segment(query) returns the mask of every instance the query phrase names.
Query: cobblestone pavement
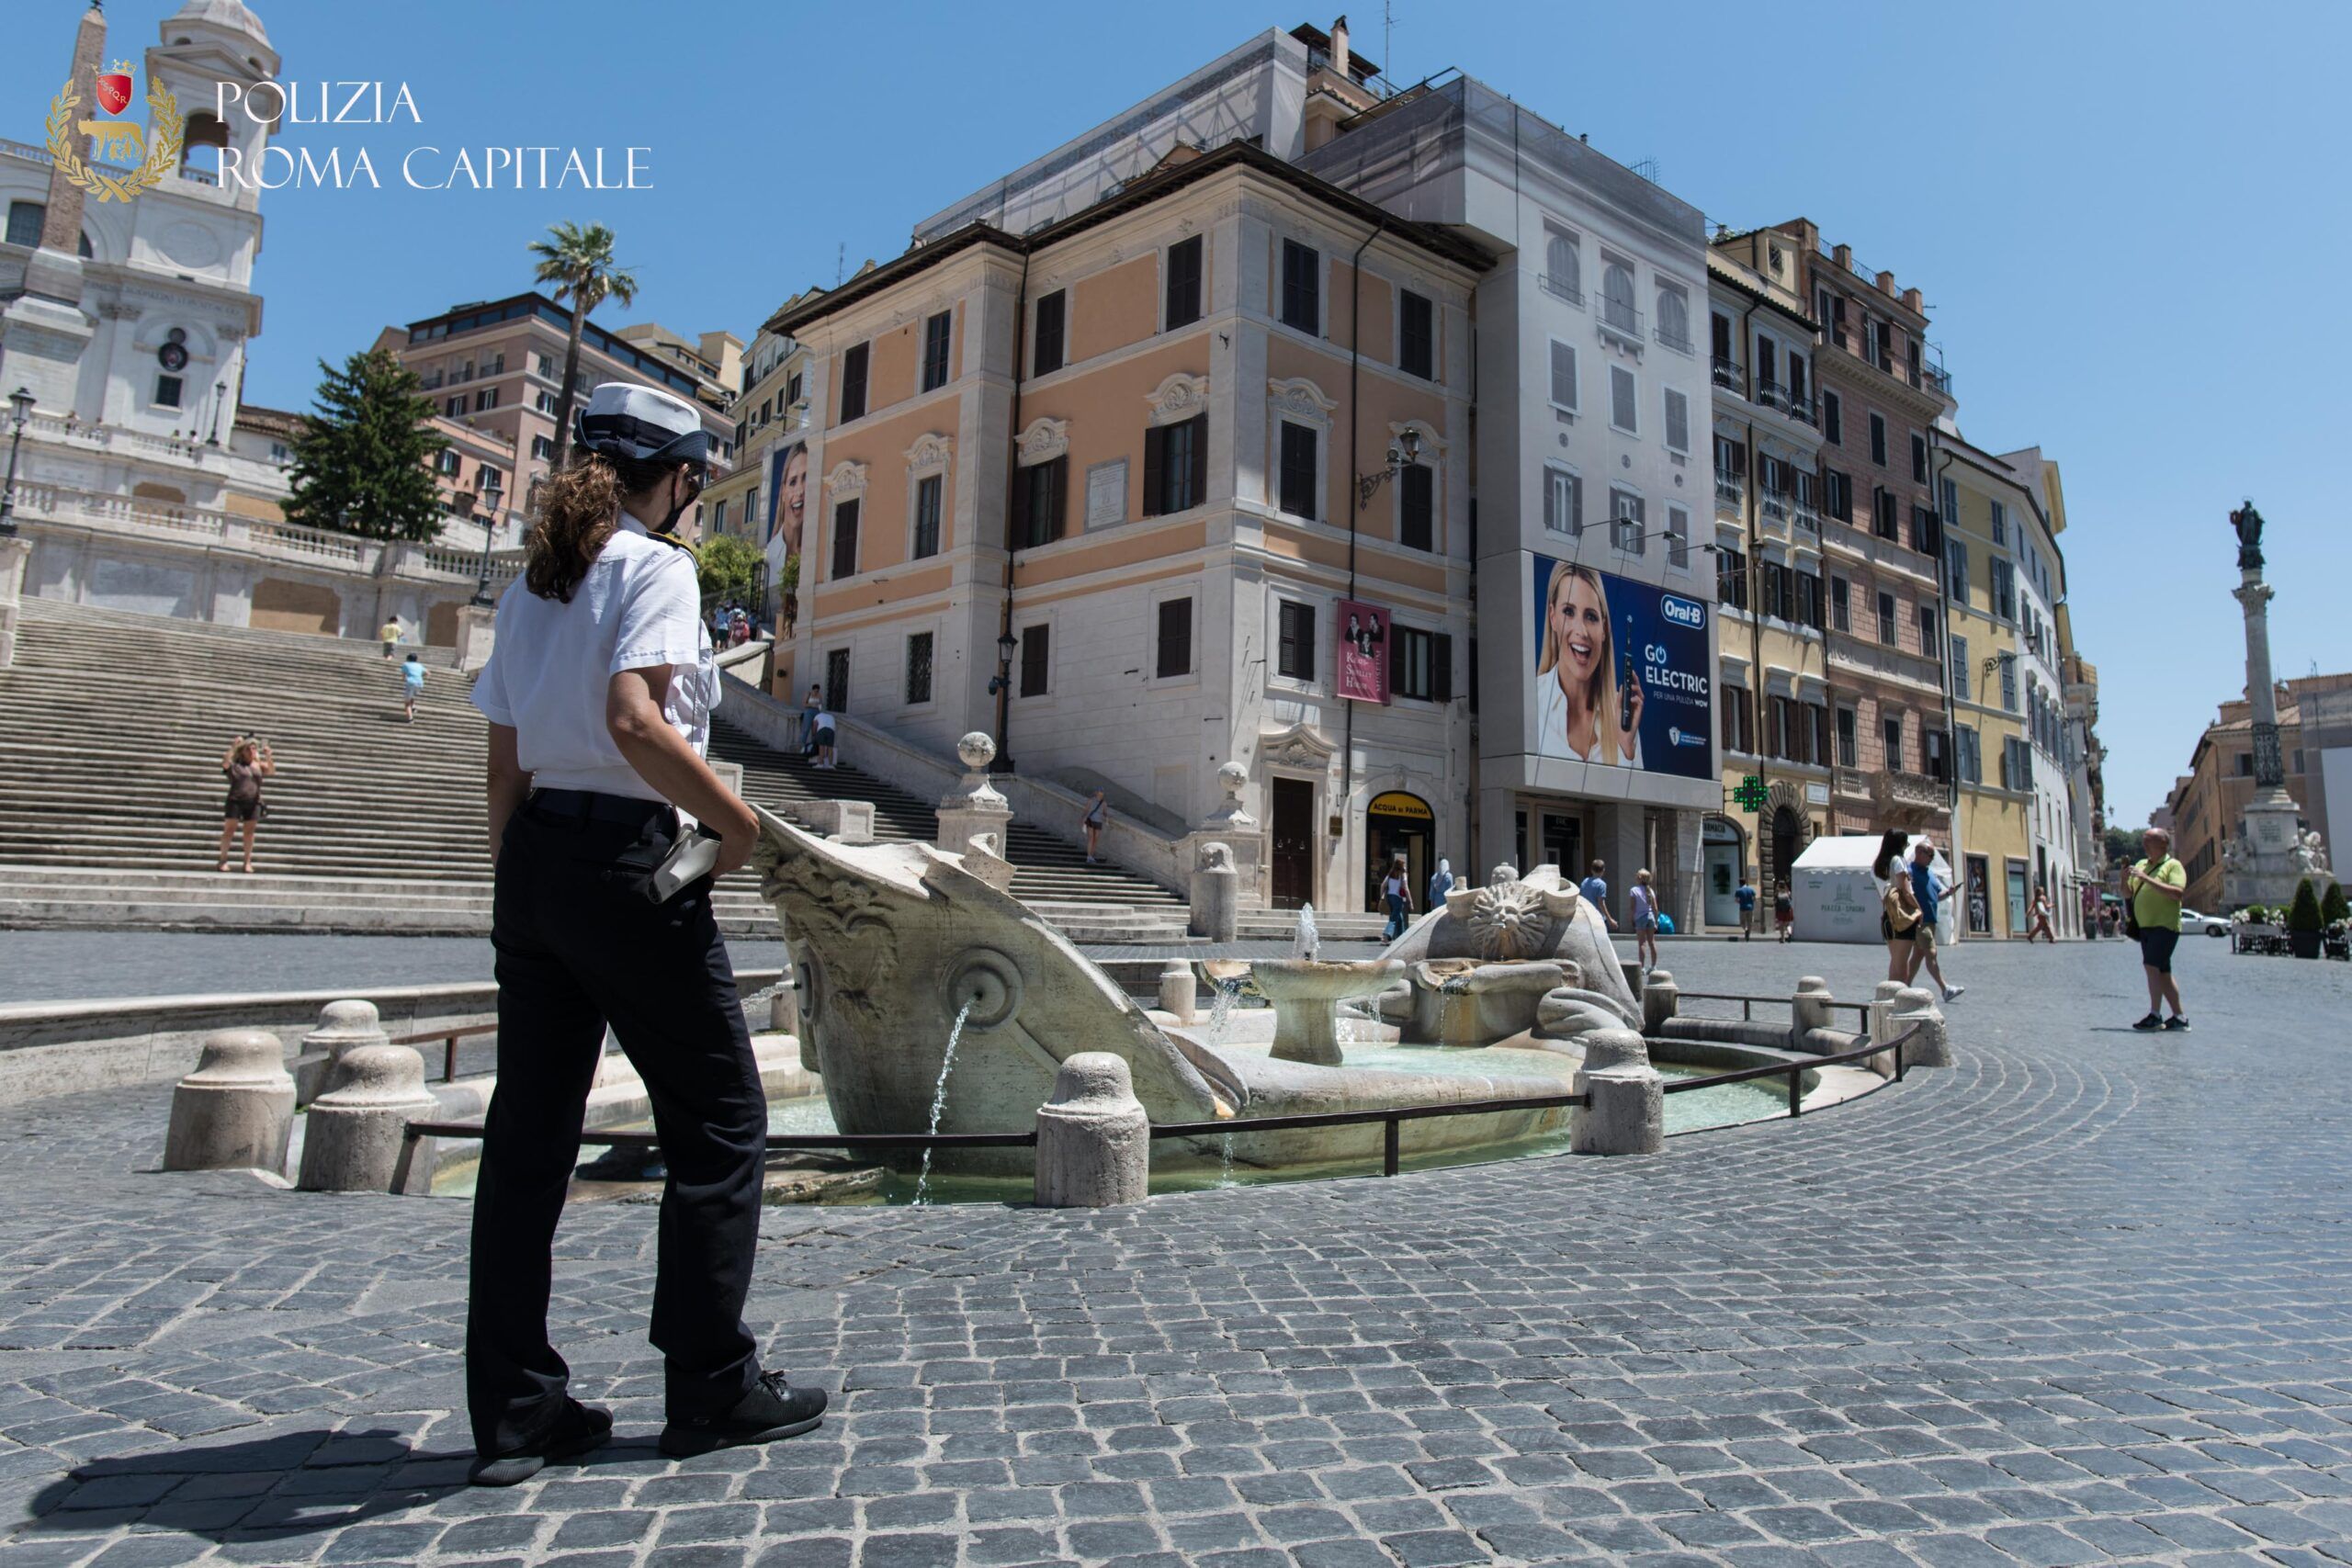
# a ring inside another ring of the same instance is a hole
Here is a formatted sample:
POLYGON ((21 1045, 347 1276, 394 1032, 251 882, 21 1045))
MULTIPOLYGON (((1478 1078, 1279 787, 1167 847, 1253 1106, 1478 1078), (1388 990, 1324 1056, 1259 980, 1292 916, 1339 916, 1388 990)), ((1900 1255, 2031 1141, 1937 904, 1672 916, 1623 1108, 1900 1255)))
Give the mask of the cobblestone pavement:
MULTIPOLYGON (((2131 949, 1966 949, 1951 966, 1971 992, 1950 1010, 1960 1063, 1821 1115, 1690 1135, 1652 1159, 1550 1158, 1402 1177, 1193 1193, 1102 1215, 985 1207, 769 1211, 753 1304, 772 1360, 841 1391, 825 1427, 786 1445, 673 1463, 656 1456, 660 1368, 644 1343, 655 1211, 628 1204, 575 1209, 559 1244, 557 1324, 582 1395, 613 1403, 624 1441, 508 1492, 467 1490, 457 1369, 467 1212, 450 1201, 286 1194, 243 1177, 154 1175, 166 1090, 79 1097, 0 1113, 0 1499, 14 1520, 0 1563, 394 1562, 810 1567, 1065 1562, 1320 1568, 1572 1561, 1655 1564, 2352 1562, 2352 1249, 2345 1048, 2352 966, 2226 957, 2218 942, 2183 944, 2194 1034, 2143 1038, 2131 949)), ((1672 953, 1686 988, 1788 992, 1792 955, 1763 944, 1672 953)), ((1804 953, 1844 998, 1867 994, 1871 953, 1804 953)))

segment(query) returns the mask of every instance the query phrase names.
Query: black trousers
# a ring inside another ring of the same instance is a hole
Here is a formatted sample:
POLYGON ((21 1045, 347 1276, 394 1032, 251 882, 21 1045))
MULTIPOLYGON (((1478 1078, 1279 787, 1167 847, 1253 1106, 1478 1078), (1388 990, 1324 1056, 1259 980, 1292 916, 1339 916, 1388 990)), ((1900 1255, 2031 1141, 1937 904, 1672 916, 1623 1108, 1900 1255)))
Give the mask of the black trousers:
POLYGON ((756 1252, 767 1112, 730 964, 714 919, 707 877, 657 908, 639 890, 678 831, 673 811, 648 802, 639 822, 559 811, 534 801, 507 826, 495 874, 493 939, 498 986, 497 1084, 488 1114, 473 1214, 466 1356, 469 1413, 480 1452, 506 1452, 537 1437, 561 1410, 570 1370, 548 1339, 551 1241, 579 1155, 583 1112, 608 1023, 647 1088, 668 1177, 661 1206, 650 1340, 664 1355, 668 1415, 692 1418, 729 1409, 759 1376, 756 1343, 741 1318, 756 1252))

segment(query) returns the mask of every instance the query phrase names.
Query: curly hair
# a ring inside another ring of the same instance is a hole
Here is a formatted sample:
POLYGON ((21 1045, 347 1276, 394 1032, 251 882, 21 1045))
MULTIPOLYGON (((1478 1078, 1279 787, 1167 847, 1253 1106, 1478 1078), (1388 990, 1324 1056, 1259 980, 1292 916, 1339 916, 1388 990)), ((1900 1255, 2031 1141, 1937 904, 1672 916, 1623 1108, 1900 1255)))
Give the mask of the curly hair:
POLYGON ((526 540, 525 583, 533 594, 568 604, 587 570, 618 525, 619 512, 627 498, 646 493, 660 484, 675 465, 620 457, 589 450, 562 472, 550 476, 540 493, 538 519, 526 540))

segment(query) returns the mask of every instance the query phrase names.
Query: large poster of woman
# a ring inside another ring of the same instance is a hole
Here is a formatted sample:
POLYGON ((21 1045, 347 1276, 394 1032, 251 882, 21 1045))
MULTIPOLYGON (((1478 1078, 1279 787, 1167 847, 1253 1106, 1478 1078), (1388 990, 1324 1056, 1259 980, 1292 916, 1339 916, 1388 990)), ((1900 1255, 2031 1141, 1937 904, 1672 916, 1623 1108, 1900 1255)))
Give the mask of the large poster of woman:
POLYGON ((773 580, 777 585, 781 608, 781 634, 789 637, 797 619, 800 554, 805 528, 809 456, 805 442, 777 446, 771 454, 768 491, 769 508, 765 550, 773 580))
POLYGON ((1535 555, 1533 750, 1538 755, 1690 777, 1713 776, 1713 729, 1707 607, 1703 602, 1586 567, 1535 555))

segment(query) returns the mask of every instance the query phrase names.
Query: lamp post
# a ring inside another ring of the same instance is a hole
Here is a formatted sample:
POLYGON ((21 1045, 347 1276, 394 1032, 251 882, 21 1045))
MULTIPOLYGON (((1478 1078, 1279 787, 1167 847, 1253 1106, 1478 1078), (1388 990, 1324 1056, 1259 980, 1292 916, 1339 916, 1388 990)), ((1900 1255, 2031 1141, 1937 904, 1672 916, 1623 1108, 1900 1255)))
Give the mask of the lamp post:
POLYGON ((218 447, 220 444, 220 424, 222 409, 225 402, 226 386, 225 380, 216 382, 214 404, 209 445, 218 447))
POLYGON ((1407 467, 1417 464, 1422 440, 1418 429, 1408 427, 1402 434, 1398 443, 1391 445, 1385 455, 1387 464, 1383 469, 1358 477, 1359 510, 1366 509, 1382 485, 1393 479, 1407 467))
POLYGON ((1015 771, 1011 759, 1004 754, 1004 741, 1011 688, 1011 663, 1018 646, 1017 640, 1008 629, 996 639, 999 660, 998 673, 989 682, 988 692, 996 698, 996 739, 998 750, 996 764, 999 771, 1009 773, 1015 771))
POLYGON ((28 421, 36 400, 27 389, 21 385, 9 395, 12 431, 5 489, 0 489, 0 537, 14 536, 17 531, 14 512, 16 498, 15 488, 22 431, 28 421))
POLYGON ((491 557, 503 495, 496 470, 491 469, 481 488, 478 502, 487 507, 487 513, 480 518, 483 527, 482 551, 480 558, 477 591, 471 602, 474 605, 487 607, 495 604, 489 588, 491 557))

